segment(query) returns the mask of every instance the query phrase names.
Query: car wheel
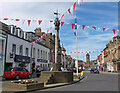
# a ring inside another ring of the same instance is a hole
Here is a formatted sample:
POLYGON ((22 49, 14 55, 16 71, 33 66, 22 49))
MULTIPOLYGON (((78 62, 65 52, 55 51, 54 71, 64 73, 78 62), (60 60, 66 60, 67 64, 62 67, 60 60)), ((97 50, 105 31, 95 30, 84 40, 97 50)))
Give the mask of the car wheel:
POLYGON ((31 76, 31 75, 29 75, 28 77, 30 80, 31 76))
POLYGON ((19 75, 15 75, 17 76, 14 78, 18 80, 20 78, 19 75))

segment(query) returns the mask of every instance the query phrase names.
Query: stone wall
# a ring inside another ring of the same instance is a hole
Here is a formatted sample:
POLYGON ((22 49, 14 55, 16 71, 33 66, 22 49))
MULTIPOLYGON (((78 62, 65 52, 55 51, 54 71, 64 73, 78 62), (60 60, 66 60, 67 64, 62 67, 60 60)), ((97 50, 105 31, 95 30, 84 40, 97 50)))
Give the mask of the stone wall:
POLYGON ((62 71, 43 71, 42 74, 52 74, 54 79, 54 82, 52 83, 66 83, 74 81, 73 80, 73 72, 67 71, 68 72, 62 71))

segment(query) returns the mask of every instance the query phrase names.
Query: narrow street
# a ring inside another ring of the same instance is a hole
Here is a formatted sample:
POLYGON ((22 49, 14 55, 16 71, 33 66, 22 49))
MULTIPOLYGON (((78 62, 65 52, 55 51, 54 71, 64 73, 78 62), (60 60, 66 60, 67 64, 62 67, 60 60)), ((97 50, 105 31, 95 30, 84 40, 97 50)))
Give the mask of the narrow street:
MULTIPOLYGON (((60 87, 56 88, 47 89, 43 90, 38 90, 41 91, 117 91, 118 89, 118 75, 116 74, 95 74, 85 73, 86 77, 85 79, 77 83, 70 85, 60 87)), ((39 91, 34 91, 34 93, 36 93, 39 91)))

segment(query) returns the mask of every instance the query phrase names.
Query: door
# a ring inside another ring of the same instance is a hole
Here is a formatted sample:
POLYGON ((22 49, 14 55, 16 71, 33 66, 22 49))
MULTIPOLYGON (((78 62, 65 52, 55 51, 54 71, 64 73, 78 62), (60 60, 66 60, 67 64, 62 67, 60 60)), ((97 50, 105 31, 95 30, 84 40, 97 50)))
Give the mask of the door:
POLYGON ((24 77, 22 68, 16 68, 15 70, 15 74, 20 76, 20 78, 23 78, 24 77))
POLYGON ((24 68, 22 68, 23 72, 23 77, 28 77, 28 73, 26 69, 24 68))

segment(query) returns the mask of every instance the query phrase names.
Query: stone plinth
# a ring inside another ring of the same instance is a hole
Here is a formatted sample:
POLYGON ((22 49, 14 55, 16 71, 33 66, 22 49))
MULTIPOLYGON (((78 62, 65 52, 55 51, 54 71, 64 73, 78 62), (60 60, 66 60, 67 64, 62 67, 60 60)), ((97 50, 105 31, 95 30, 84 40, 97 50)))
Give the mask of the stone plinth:
POLYGON ((53 71, 61 71, 61 68, 60 63, 54 63, 53 66, 53 71))
POLYGON ((73 78, 76 79, 80 79, 80 76, 74 75, 73 78))
POLYGON ((44 71, 40 74, 52 74, 53 78, 53 83, 66 83, 74 81, 73 80, 73 72, 69 71, 44 71))
POLYGON ((44 83, 39 83, 27 84, 23 84, 11 83, 7 83, 6 86, 6 88, 10 88, 22 90, 28 90, 26 91, 31 90, 42 89, 44 87, 44 83))

